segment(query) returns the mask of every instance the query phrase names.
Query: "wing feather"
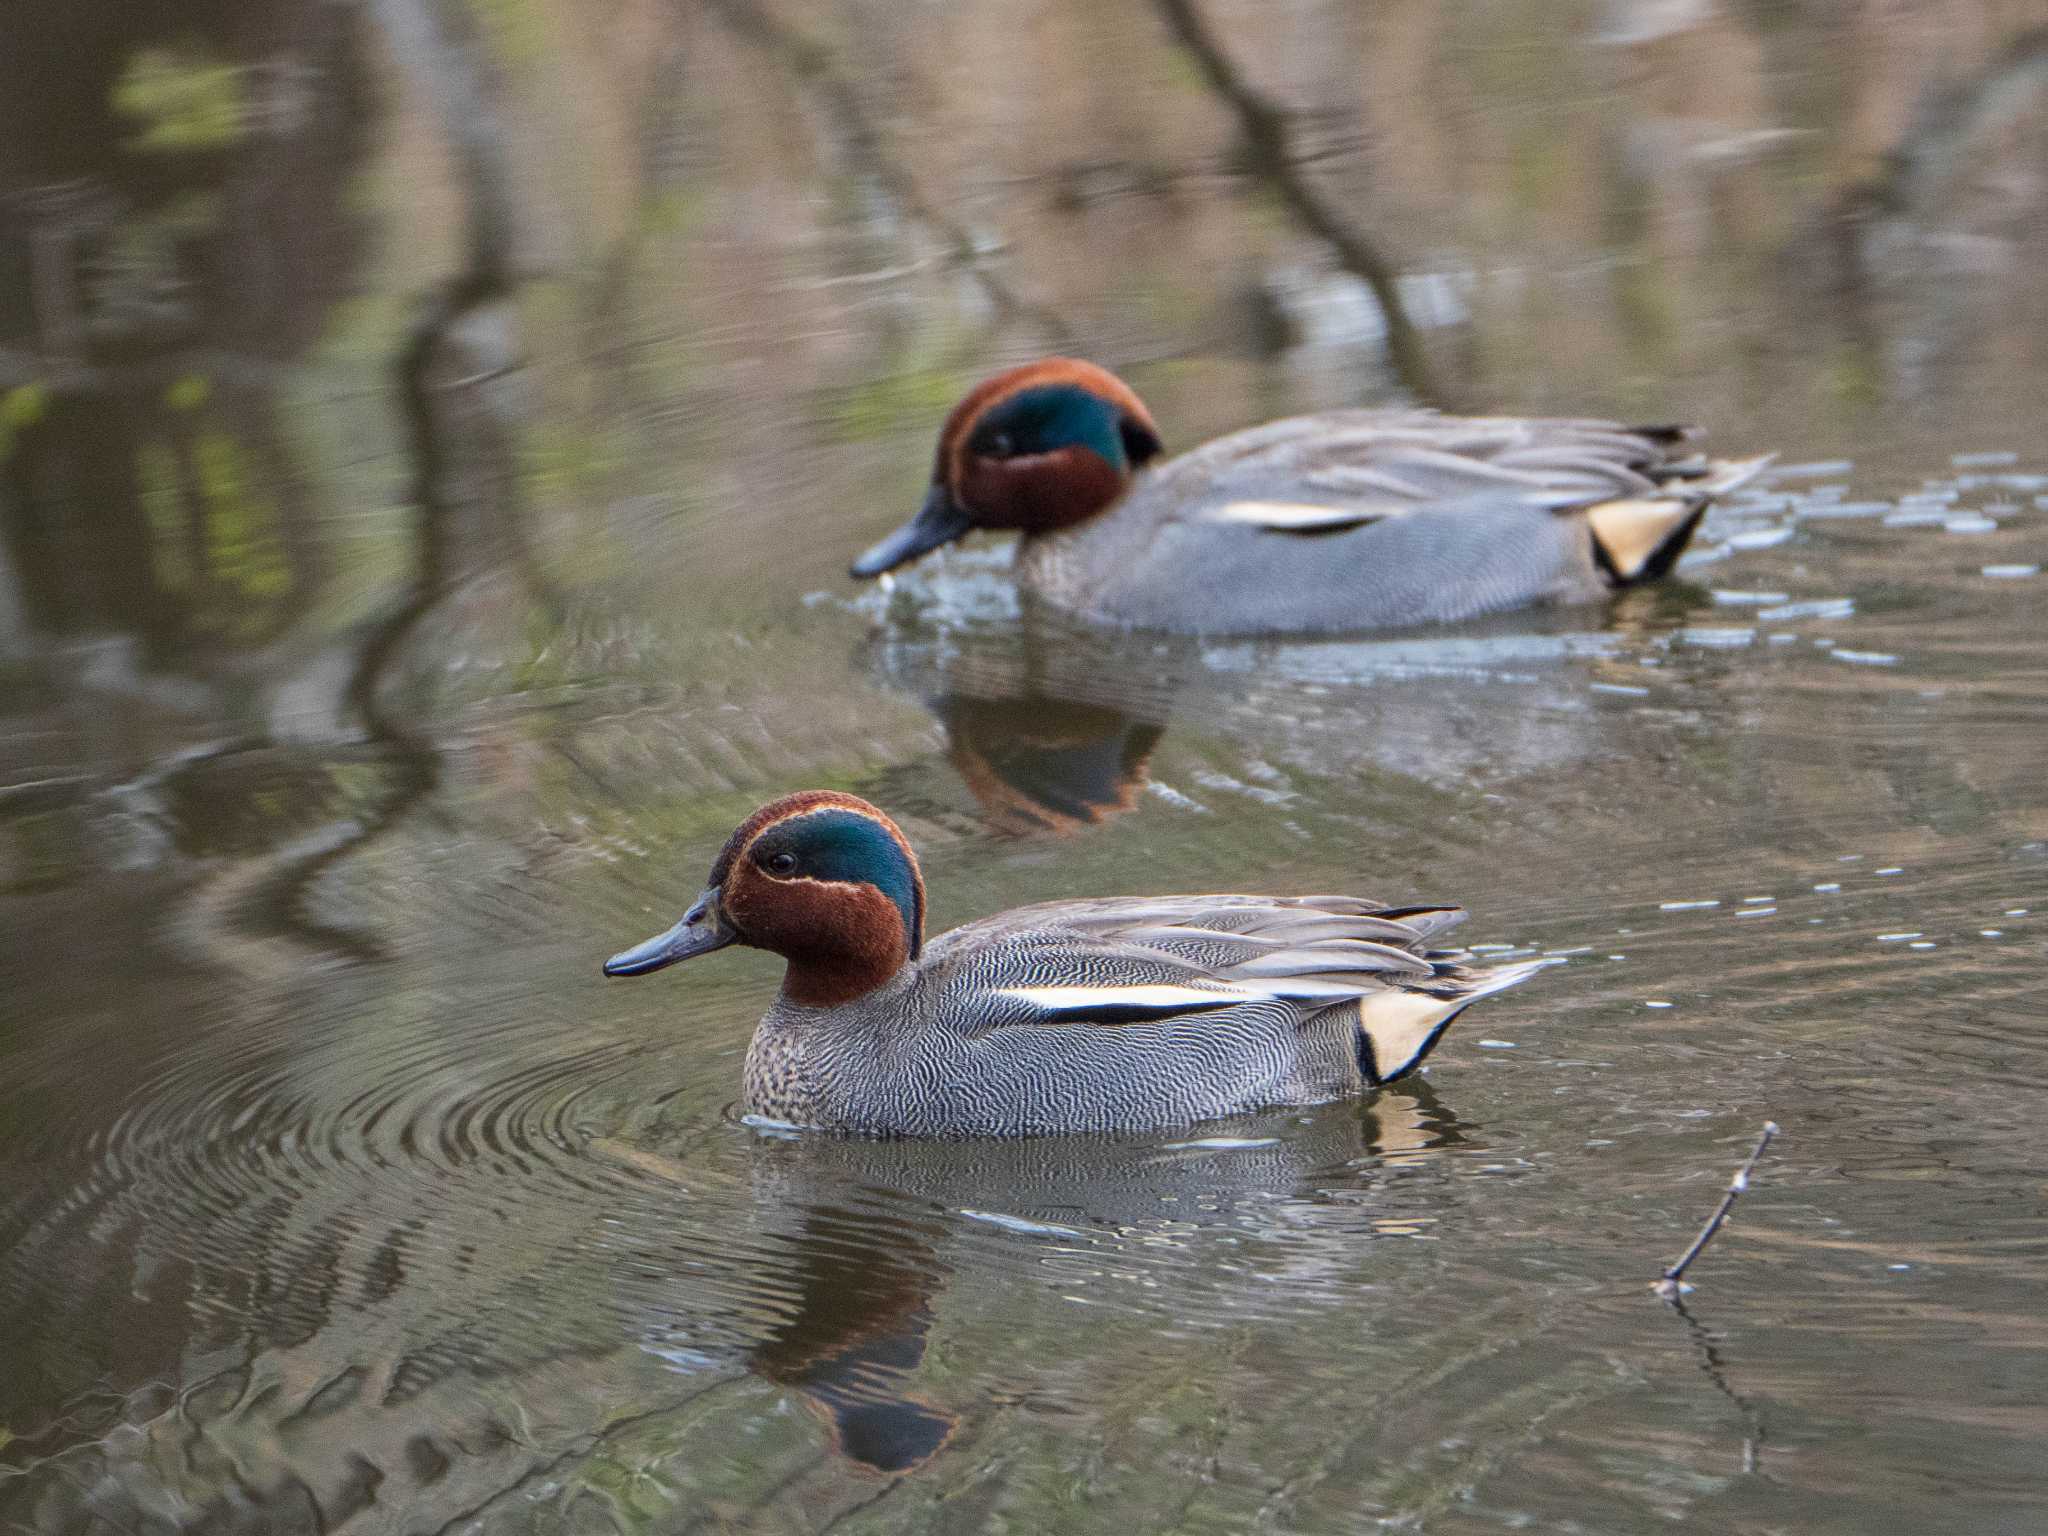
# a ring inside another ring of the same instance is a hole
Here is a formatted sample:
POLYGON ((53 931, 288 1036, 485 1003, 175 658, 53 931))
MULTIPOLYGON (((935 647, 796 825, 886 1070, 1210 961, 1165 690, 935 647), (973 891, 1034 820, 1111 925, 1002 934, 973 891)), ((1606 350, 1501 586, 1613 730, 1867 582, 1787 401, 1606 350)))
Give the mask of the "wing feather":
POLYGON ((1203 522, 1244 525, 1274 531, 1300 534, 1334 532, 1409 512, 1413 507, 1389 503, 1320 504, 1294 501, 1241 500, 1210 506, 1198 515, 1203 522))
POLYGON ((1682 514, 1756 474, 1762 462, 1713 460, 1690 448, 1691 430, 1594 420, 1448 417, 1415 411, 1344 411, 1291 419, 1230 435, 1181 457, 1167 472, 1200 489, 1173 497, 1175 518, 1307 538, 1338 533, 1423 510, 1528 506, 1570 515, 1610 501, 1666 500, 1682 514))
POLYGON ((1418 954, 1389 945, 1367 941, 1342 940, 1302 947, 1278 949, 1238 962, 1227 969, 1232 980, 1255 978, 1281 978, 1325 973, 1373 976, 1391 973, 1425 976, 1433 974, 1430 962, 1418 954))
POLYGON ((1342 896, 1286 898, 1220 895, 1101 899, 1025 907, 940 936, 927 945, 923 965, 952 996, 935 1004, 939 1015, 967 1021, 969 1032, 989 1040, 1022 1028, 1157 1030, 1183 1020, 1219 1039, 1241 1035, 1262 1052, 1287 1024, 1304 1037, 1347 1031, 1363 1080, 1376 1085, 1408 1074, 1424 1059, 1459 1012, 1473 1000, 1517 983, 1549 961, 1524 962, 1487 969, 1470 967, 1467 953, 1430 948, 1432 938, 1465 917, 1461 908, 1429 904, 1399 907, 1342 896))
POLYGON ((978 1014, 987 1027, 1057 1023, 1117 1024, 1178 1013, 1200 1013, 1256 1002, 1285 1002, 1317 1009, 1389 988, 1438 983, 1446 971, 1442 956, 1428 948, 1430 937, 1464 915, 1456 908, 1425 906, 1399 911, 1347 897, 1280 898, 1197 896, 1056 904, 1028 909, 948 935, 928 946, 932 959, 952 962, 987 1004, 978 1014))

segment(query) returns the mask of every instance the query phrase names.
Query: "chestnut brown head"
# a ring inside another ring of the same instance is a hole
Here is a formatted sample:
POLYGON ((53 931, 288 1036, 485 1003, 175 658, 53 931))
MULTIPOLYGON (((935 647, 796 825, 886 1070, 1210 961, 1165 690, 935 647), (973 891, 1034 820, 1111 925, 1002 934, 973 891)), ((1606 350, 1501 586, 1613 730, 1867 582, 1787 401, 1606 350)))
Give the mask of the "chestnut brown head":
POLYGON ((1161 441, 1147 409, 1126 384, 1099 366, 1074 359, 1050 358, 1008 370, 977 385, 951 412, 941 432, 930 489, 916 517, 859 557, 850 570, 857 577, 876 577, 976 528, 1042 533, 1077 524, 1104 511, 1122 496, 1136 470, 1161 453, 1161 441))
POLYGON ((733 833, 713 865, 709 884, 674 928, 605 962, 607 976, 638 976, 735 943, 768 950, 789 960, 783 995, 797 1003, 826 1007, 852 1000, 882 984, 922 951, 924 888, 915 857, 899 828, 879 809, 858 797, 834 791, 806 791, 784 797, 757 810, 733 833))

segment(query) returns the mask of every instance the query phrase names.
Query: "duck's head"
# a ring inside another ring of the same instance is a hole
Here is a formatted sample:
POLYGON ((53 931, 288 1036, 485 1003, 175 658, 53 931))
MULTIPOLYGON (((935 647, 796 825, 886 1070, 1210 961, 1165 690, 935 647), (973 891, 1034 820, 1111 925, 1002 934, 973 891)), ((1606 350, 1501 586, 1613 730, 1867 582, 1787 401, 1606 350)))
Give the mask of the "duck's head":
POLYGON ((641 975, 737 943, 778 953, 789 961, 783 995, 799 1005, 831 1006, 850 1001, 885 983, 921 951, 925 897, 915 856, 899 828, 879 809, 858 797, 833 791, 804 791, 778 799, 756 811, 732 834, 712 867, 708 885, 674 928, 606 961, 603 973, 617 977, 641 975))
POLYGON ((949 414, 939 439, 930 489, 916 517, 860 556, 850 569, 855 577, 876 577, 976 528, 1044 533, 1077 524, 1105 510, 1122 495, 1136 470, 1161 452, 1161 441, 1147 409, 1131 389, 1107 370, 1083 361, 1054 357, 1007 370, 979 384, 949 414))

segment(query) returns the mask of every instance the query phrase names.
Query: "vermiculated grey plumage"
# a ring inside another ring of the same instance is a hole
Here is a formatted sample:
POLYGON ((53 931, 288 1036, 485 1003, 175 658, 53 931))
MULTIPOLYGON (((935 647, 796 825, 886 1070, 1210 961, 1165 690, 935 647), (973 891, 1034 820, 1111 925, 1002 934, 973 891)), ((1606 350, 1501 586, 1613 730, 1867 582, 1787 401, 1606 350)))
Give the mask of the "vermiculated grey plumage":
POLYGON ((886 984, 849 1005, 819 1009, 778 1001, 758 1028, 745 1068, 748 1109, 773 1118, 875 1133, 926 1136, 1010 1136, 1165 1127, 1253 1110, 1339 1098, 1410 1069, 1465 1003, 1525 979, 1535 965, 1469 970, 1464 953, 1430 951, 1428 940, 1463 917, 1456 908, 1393 909, 1347 897, 1182 896, 1046 903, 1009 912, 944 933, 886 984), (1399 1062, 1375 1061, 1375 1041, 1398 1045, 1399 1062))
POLYGON ((1234 433, 1140 473, 1128 492, 1105 513, 1067 529, 1024 537, 1016 555, 1020 581, 1044 599, 1097 621, 1184 633, 1329 633, 1460 619, 1533 602, 1590 599, 1637 575, 1659 575, 1682 546, 1705 501, 1753 476, 1764 461, 1716 462, 1684 451, 1685 432, 1596 421, 1444 417, 1429 412, 1360 410, 1292 418, 1234 433), (1640 571, 1603 560, 1589 511, 1617 503, 1659 507, 1661 538, 1640 571))

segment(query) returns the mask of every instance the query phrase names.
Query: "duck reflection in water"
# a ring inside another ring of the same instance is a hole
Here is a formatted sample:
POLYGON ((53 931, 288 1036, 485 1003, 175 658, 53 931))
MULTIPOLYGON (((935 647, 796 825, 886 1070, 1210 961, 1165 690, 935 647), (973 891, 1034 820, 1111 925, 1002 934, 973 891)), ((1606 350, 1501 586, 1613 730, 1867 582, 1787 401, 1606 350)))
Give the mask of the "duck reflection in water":
MULTIPOLYGON (((1329 640, 1199 642, 1179 637, 1088 633, 1028 607, 1003 624, 949 620, 946 571, 900 601, 869 638, 864 665, 886 685, 920 699, 945 729, 945 760, 975 799, 987 826, 998 834, 1071 836, 1115 820, 1154 794, 1175 800, 1173 773, 1158 756, 1169 735, 1205 739, 1239 761, 1355 784, 1363 773, 1385 774, 1392 794, 1423 786, 1463 794, 1477 774, 1496 778, 1568 770, 1611 753, 1616 722, 1590 705, 1596 685, 1633 686, 1643 675, 1637 658, 1709 597, 1680 582, 1623 595, 1598 631, 1574 627, 1569 614, 1523 613, 1426 633, 1329 640), (933 620, 916 604, 941 610, 933 620)), ((888 781, 890 796, 909 804, 934 793, 908 768, 888 781)))
MULTIPOLYGON (((1239 1243, 1286 1237, 1262 1272, 1266 1283, 1313 1285, 1363 1235, 1407 1229, 1399 1217, 1324 1198, 1332 1188, 1370 1187, 1386 1169, 1419 1163, 1462 1141, 1464 1128, 1424 1079, 1411 1078, 1369 1100, 1209 1124, 1163 1137, 1046 1137, 1022 1141, 932 1142, 859 1139, 760 1128, 750 1152, 751 1190, 744 1195, 782 1259, 783 1282, 769 1293, 786 1298, 746 1357, 751 1372, 791 1391, 824 1423, 834 1450, 854 1463, 891 1476, 912 1472, 941 1451, 976 1405, 944 1403, 918 1384, 930 1337, 957 1276, 982 1296, 1034 1280, 1047 1244, 1142 1268, 1200 1243, 1204 1233, 1239 1243), (1301 1240, 1322 1231, 1337 1245, 1301 1240)), ((694 1190, 705 1187, 697 1162, 651 1150, 633 1138, 595 1143, 599 1154, 694 1190)))
POLYGON ((912 1227, 878 1228, 852 1210, 819 1205, 805 1216, 797 1246, 795 1308, 749 1353, 749 1368, 765 1379, 799 1392, 826 1422, 836 1449, 849 1459, 882 1472, 901 1474, 927 1461, 951 1437, 957 1420, 910 1390, 909 1382, 923 1362, 938 1264, 929 1240, 912 1227))
POLYGON ((1037 695, 1013 698, 984 698, 958 694, 939 697, 931 706, 948 733, 948 759, 979 804, 990 827, 1008 835, 1073 835, 1135 809, 1146 784, 1152 752, 1164 734, 1164 726, 1134 718, 1111 706, 1037 695))

